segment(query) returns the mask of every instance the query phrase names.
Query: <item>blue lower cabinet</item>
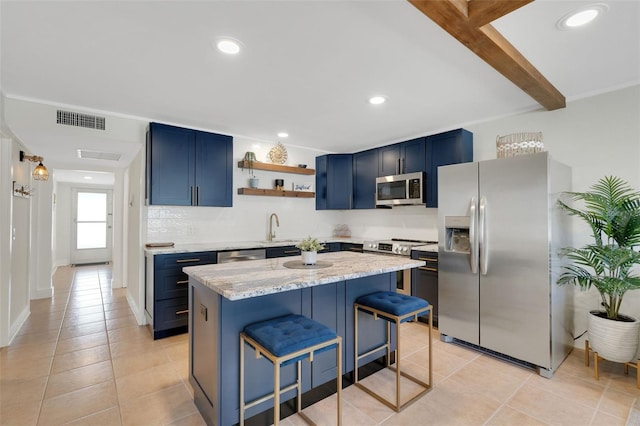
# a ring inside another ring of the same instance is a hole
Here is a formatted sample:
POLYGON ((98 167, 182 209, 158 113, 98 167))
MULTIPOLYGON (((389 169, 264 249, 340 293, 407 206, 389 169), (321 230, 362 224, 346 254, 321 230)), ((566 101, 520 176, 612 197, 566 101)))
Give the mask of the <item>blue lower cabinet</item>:
POLYGON ((341 243, 341 247, 340 250, 343 251, 363 252, 363 244, 349 243, 341 243))
POLYGON ((153 282, 147 285, 153 285, 153 290, 147 287, 147 291, 153 291, 153 308, 146 307, 153 319, 153 338, 157 339, 177 334, 188 332, 188 276, 182 271, 182 267, 209 264, 215 264, 217 260, 216 252, 192 252, 190 253, 164 254, 154 256, 153 273, 153 282))
POLYGON ((283 247, 271 247, 266 249, 266 258, 274 258, 294 256, 301 255, 301 250, 294 246, 285 246, 283 247))
POLYGON ((337 242, 333 242, 331 243, 324 243, 325 249, 319 251, 319 253, 334 252, 341 251, 341 243, 337 242))
POLYGON ((186 294, 182 297, 169 299, 165 300, 157 301, 154 308, 154 329, 159 333, 163 331, 168 335, 187 332, 188 320, 188 299, 186 294), (174 333, 167 333, 170 329, 174 333))

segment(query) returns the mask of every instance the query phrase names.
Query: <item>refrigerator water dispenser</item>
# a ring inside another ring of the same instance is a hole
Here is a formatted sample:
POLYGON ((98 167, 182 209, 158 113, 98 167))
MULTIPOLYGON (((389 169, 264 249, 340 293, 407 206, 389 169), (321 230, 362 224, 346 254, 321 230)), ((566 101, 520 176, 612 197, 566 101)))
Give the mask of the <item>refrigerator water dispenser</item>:
POLYGON ((445 216, 445 243, 444 247, 447 252, 466 254, 470 254, 470 242, 469 238, 470 216, 445 216))

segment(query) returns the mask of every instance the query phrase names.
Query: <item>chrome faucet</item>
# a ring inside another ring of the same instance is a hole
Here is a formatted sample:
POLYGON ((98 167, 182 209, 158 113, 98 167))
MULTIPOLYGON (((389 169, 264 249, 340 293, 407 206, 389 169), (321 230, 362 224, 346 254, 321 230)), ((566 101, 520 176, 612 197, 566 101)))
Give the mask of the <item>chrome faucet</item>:
POLYGON ((273 218, 275 218, 276 222, 276 226, 279 227, 279 221, 278 217, 276 213, 272 213, 270 216, 269 223, 269 228, 267 240, 271 242, 276 236, 275 232, 273 230, 273 218))

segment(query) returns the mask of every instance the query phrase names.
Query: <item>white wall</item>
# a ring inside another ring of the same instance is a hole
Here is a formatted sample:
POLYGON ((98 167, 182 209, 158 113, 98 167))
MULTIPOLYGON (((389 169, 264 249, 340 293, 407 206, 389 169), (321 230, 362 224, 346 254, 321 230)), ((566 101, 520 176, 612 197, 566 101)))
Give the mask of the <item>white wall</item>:
MULTIPOLYGON (((496 136, 525 131, 542 131, 546 150, 557 160, 572 167, 573 191, 585 191, 604 175, 616 175, 628 181, 632 187, 640 191, 640 85, 629 88, 568 103, 565 109, 554 111, 538 111, 465 127, 474 134, 474 159, 481 160, 496 158, 495 142, 496 136)), ((590 310, 599 308, 599 294, 593 289, 588 292, 575 291, 574 335, 580 335, 586 328, 586 313, 590 310)), ((640 291, 626 293, 620 312, 640 318, 640 291)), ((591 241, 589 230, 581 224, 574 222, 574 246, 583 245, 591 241)), ((584 347, 583 338, 575 342, 577 347, 584 347)))
POLYGON ((143 247, 145 243, 143 236, 146 232, 146 209, 144 205, 144 149, 136 157, 131 164, 124 179, 128 184, 125 214, 127 236, 125 241, 126 247, 122 250, 126 257, 126 268, 124 276, 128 302, 139 324, 144 324, 146 320, 144 314, 144 279, 145 275, 143 247))
POLYGON ((11 189, 12 185, 11 180, 11 171, 12 173, 11 161, 12 141, 0 132, 0 246, 0 347, 8 345, 10 338, 10 298, 11 276, 11 231, 11 212, 12 200, 11 189))
MULTIPOLYGON (((30 278, 29 264, 30 254, 30 212, 31 198, 11 197, 11 226, 9 235, 11 239, 10 256, 11 279, 9 285, 9 325, 8 336, 10 341, 29 314, 30 294, 29 282, 30 278)), ((18 142, 12 139, 11 158, 11 179, 21 185, 31 186, 31 179, 29 167, 29 162, 19 162, 19 151, 25 148, 18 142)))
POLYGON ((55 217, 55 237, 54 258, 53 262, 56 267, 71 264, 70 256, 71 248, 71 225, 72 211, 71 184, 64 182, 57 182, 55 186, 55 203, 54 208, 56 212, 55 217))
MULTIPOLYGON (((51 243, 53 235, 53 182, 51 178, 46 181, 33 181, 32 185, 35 187, 34 195, 31 200, 31 249, 29 254, 30 286, 31 290, 30 295, 30 299, 38 299, 51 297, 53 293, 52 281, 53 265, 53 255, 51 247, 51 243)), ((28 165, 34 167, 33 162, 28 165)))

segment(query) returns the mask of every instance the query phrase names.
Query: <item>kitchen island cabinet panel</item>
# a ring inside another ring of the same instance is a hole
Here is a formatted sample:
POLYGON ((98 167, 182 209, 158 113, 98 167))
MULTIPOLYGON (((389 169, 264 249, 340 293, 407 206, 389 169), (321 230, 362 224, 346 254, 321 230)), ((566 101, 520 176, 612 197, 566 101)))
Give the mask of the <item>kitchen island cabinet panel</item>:
MULTIPOLYGON (((345 310, 337 308, 345 305, 345 282, 340 282, 333 285, 318 286, 311 288, 311 318, 335 331, 339 336, 345 336, 345 310)), ((312 387, 316 387, 336 378, 337 367, 335 354, 333 350, 330 350, 314 355, 314 361, 312 365, 312 387)), ((343 342, 342 349, 342 359, 345 360, 345 350, 346 346, 343 342)))
MULTIPOLYGON (((289 314, 303 314, 302 309, 302 290, 288 292, 241 300, 232 302, 203 286, 197 284, 192 286, 192 304, 195 308, 192 325, 194 332, 192 358, 192 385, 206 395, 208 401, 195 402, 208 404, 205 410, 200 409, 201 413, 214 411, 216 419, 209 424, 233 425, 237 423, 239 418, 239 334, 248 324, 289 314), (206 321, 200 313, 203 304, 210 318, 206 321), (219 366, 214 372, 207 364, 219 366), (206 342, 196 346, 198 339, 206 342), (215 401, 220 401, 220 406, 216 408, 215 401), (200 371, 200 377, 195 376, 196 371, 200 371), (212 321, 209 327, 203 324, 212 321), (212 326, 216 331, 210 334, 212 326), (208 351, 213 347, 213 352, 208 351)), ((263 357, 256 360, 255 353, 249 346, 245 346, 245 379, 246 399, 251 400, 269 393, 273 390, 273 365, 263 357)), ((281 385, 285 386, 295 381, 295 363, 281 369, 281 385)), ((309 362, 302 362, 302 375, 304 390, 309 390, 311 385, 309 362)), ((266 410, 272 405, 272 401, 267 401, 247 411, 248 417, 266 410)), ((295 392, 291 391, 282 395, 282 402, 295 396, 295 392)))
MULTIPOLYGON (((349 372, 354 370, 354 303, 358 297, 379 291, 395 291, 395 281, 396 273, 391 274, 384 274, 348 280, 345 287, 345 333, 343 337, 344 341, 349 342, 345 345, 345 356, 343 366, 343 372, 349 372)), ((359 353, 364 353, 384 343, 386 339, 386 321, 379 319, 375 320, 372 315, 359 311, 358 316, 359 340, 359 353)), ((360 361, 361 366, 378 358, 385 354, 384 351, 379 351, 360 361)), ((395 325, 391 325, 392 348, 395 348, 395 325)))
MULTIPOLYGON (((343 374, 353 369, 353 302, 361 295, 394 288, 397 271, 421 266, 425 263, 405 258, 359 253, 338 252, 322 254, 322 260, 332 263, 332 267, 312 271, 286 268, 280 259, 267 259, 248 262, 198 266, 184 268, 189 277, 189 324, 192 331, 189 336, 190 360, 189 374, 196 405, 208 424, 233 425, 239 421, 239 372, 240 332, 249 324, 288 314, 301 314, 328 325, 343 337, 343 374)), ((248 350, 245 359, 245 378, 248 399, 270 393, 273 385, 273 369, 271 364, 263 359, 256 359, 253 350, 248 350)), ((335 379, 336 369, 334 352, 317 354, 314 367, 305 360, 302 364, 303 391, 324 394, 322 383, 335 379)), ((385 341, 386 322, 361 313, 359 328, 359 342, 361 349, 378 346, 385 341)), ((282 386, 293 383, 295 363, 282 370, 282 386)), ((248 416, 252 416, 271 408, 273 401, 269 399, 249 411, 248 416)), ((294 390, 283 395, 283 401, 294 398, 294 390)), ((366 361, 372 361, 385 354, 372 354, 366 361)))

